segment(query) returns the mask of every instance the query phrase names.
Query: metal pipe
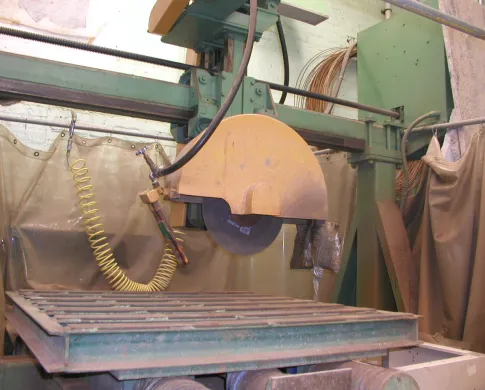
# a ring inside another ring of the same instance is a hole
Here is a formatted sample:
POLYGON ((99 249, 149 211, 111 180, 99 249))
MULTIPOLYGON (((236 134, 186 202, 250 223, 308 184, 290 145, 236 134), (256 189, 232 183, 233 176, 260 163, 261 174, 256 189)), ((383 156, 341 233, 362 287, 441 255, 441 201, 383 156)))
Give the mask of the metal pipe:
POLYGON ((392 16, 392 8, 390 3, 389 2, 385 2, 384 14, 386 19, 390 19, 392 16))
POLYGON ((480 39, 485 40, 485 30, 476 26, 470 24, 460 19, 445 13, 439 10, 417 1, 411 0, 388 0, 388 2, 398 7, 406 10, 444 25, 480 39))
POLYGON ((404 218, 406 208, 408 195, 409 181, 409 172, 407 160, 407 147, 408 137, 418 124, 422 122, 427 119, 436 117, 439 120, 440 112, 436 111, 432 111, 419 117, 409 125, 409 126, 405 131, 402 138, 401 145, 401 155, 403 167, 404 179, 404 183, 401 196, 400 207, 401 212, 404 218))
MULTIPOLYGON (((117 135, 131 136, 133 137, 153 139, 164 141, 169 141, 176 142, 173 138, 161 136, 130 132, 118 130, 114 130, 103 128, 89 126, 85 126, 76 124, 76 130, 81 130, 117 135)), ((8 121, 9 122, 22 123, 35 125, 52 127, 65 128, 70 128, 71 124, 66 123, 52 122, 12 117, 3 115, 0 115, 0 120, 8 121)))
POLYGON ((314 155, 317 156, 325 155, 330 153, 334 150, 330 149, 322 149, 324 150, 319 150, 314 152, 314 155))
POLYGON ((393 111, 379 108, 345 100, 327 95, 320 94, 295 88, 264 81, 258 80, 256 81, 267 84, 271 89, 292 94, 325 101, 336 104, 337 105, 341 105, 369 112, 394 118, 399 119, 400 115, 398 112, 393 111))
POLYGON ((482 118, 478 118, 448 123, 442 123, 434 125, 428 125, 414 128, 413 132, 420 131, 427 131, 431 130, 431 131, 447 129, 454 129, 466 126, 481 124, 485 124, 485 117, 480 117, 482 118))

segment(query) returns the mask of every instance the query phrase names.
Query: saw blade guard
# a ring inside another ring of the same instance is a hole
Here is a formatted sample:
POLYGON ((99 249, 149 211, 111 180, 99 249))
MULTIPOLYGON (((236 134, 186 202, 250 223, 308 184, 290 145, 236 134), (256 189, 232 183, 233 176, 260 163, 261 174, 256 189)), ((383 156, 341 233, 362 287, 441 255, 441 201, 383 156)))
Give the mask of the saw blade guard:
MULTIPOLYGON (((224 119, 208 143, 184 168, 167 177, 166 184, 170 200, 177 200, 181 195, 208 198, 217 198, 225 200, 234 215, 264 215, 282 218, 301 219, 326 220, 328 213, 327 191, 324 176, 318 161, 308 145, 298 133, 288 126, 272 117, 260 115, 240 115, 224 119)), ((198 136, 182 150, 178 158, 184 155, 197 142, 198 136)))

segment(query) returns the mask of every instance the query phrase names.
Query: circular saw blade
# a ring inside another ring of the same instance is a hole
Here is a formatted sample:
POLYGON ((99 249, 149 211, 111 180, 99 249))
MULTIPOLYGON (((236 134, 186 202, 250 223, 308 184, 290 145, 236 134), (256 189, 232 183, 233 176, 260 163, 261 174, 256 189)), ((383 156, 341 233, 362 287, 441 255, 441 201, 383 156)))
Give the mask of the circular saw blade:
POLYGON ((217 243, 222 247, 232 253, 243 255, 252 255, 260 252, 272 244, 280 232, 283 223, 282 219, 276 217, 260 215, 240 216, 232 215, 229 205, 222 199, 212 198, 205 198, 202 205, 203 217, 206 228, 217 243))

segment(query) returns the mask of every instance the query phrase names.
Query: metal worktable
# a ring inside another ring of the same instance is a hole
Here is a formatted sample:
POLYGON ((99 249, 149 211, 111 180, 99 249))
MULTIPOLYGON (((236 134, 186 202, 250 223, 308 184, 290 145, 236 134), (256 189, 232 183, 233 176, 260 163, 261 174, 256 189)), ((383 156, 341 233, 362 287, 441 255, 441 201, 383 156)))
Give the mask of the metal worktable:
POLYGON ((13 302, 13 309, 6 314, 9 320, 46 370, 52 373, 112 372, 116 378, 121 380, 145 377, 190 375, 296 366, 333 361, 340 361, 385 355, 390 348, 414 346, 418 344, 417 315, 394 313, 286 298, 266 296, 243 292, 225 293, 142 293, 37 291, 25 290, 7 293, 13 302))

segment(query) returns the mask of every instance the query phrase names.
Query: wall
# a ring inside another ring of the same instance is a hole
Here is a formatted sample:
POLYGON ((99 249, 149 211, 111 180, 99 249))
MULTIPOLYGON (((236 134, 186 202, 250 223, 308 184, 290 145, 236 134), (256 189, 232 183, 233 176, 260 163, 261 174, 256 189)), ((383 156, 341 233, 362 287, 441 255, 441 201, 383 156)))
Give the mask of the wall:
MULTIPOLYGON (((330 18, 318 27, 313 27, 288 19, 283 20, 289 50, 291 67, 291 78, 290 85, 294 85, 302 68, 314 55, 328 48, 344 46, 350 40, 354 39, 359 31, 384 19, 381 13, 383 2, 379 0, 326 0, 326 9, 330 18)), ((158 37, 147 34, 146 30, 148 19, 154 0, 124 1, 124 6, 111 16, 96 36, 94 44, 184 62, 186 50, 161 43, 158 37)), ((48 59, 168 81, 176 82, 181 72, 166 68, 120 59, 22 40, 10 37, 0 36, 0 50, 48 59)), ((272 28, 255 47, 249 70, 250 75, 260 79, 281 83, 283 79, 281 54, 276 29, 272 28)), ((168 134, 168 125, 150 121, 89 112, 77 111, 79 123, 157 134, 168 134)), ((61 121, 69 123, 71 110, 31 103, 19 103, 8 106, 0 106, 0 114, 39 119, 61 121)), ((2 122, 24 143, 33 148, 46 150, 60 130, 36 126, 2 122)), ((355 101, 357 97, 355 74, 356 69, 353 63, 342 88, 341 96, 355 101)), ((110 12, 109 8, 103 9, 98 4, 109 5, 109 0, 102 2, 94 2, 89 11, 97 15, 110 12)), ((356 118, 357 111, 338 107, 334 114, 356 118)), ((164 143, 167 153, 173 157, 176 148, 170 142, 164 143)), ((293 97, 289 96, 286 104, 293 105, 293 97)), ((299 4, 304 8, 306 0, 300 0, 299 4)), ((279 99, 279 93, 275 92, 275 99, 279 99)), ((11 0, 0 0, 0 6, 3 2, 11 0)))

